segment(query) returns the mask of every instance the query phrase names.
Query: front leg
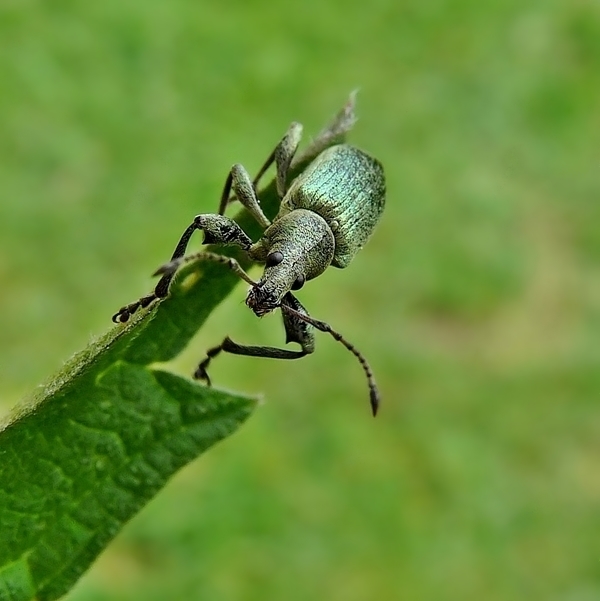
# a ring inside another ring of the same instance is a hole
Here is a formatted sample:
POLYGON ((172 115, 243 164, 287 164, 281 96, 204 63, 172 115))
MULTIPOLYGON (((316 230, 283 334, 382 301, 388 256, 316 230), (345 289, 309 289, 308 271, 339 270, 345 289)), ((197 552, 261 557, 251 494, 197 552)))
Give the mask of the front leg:
MULTIPOLYGON (((210 387, 211 382, 207 372, 208 367, 212 359, 223 352, 239 355, 279 359, 299 359, 314 351, 314 336, 311 325, 300 319, 296 315, 281 311, 286 333, 286 343, 293 342, 300 344, 301 350, 295 351, 273 347, 240 345, 226 337, 221 344, 208 350, 207 356, 199 365, 194 375, 195 379, 205 380, 210 387)), ((308 315, 307 311, 292 294, 288 293, 283 297, 282 304, 295 310, 297 314, 308 315)))
MULTIPOLYGON (((200 230, 204 232, 203 244, 229 244, 238 246, 247 252, 252 245, 252 241, 236 222, 229 218, 222 215, 210 214, 202 214, 195 217, 194 221, 183 233, 171 257, 171 263, 183 257, 185 253, 191 237, 196 230, 200 230)), ((175 273, 174 270, 166 272, 157 284, 153 292, 135 302, 121 308, 111 319, 116 323, 124 323, 128 321, 131 315, 141 308, 145 308, 158 299, 165 298, 168 294, 169 288, 175 273)))
POLYGON ((258 346, 240 345, 231 340, 229 337, 226 337, 221 344, 208 350, 207 356, 199 365, 194 374, 194 378, 205 381, 211 387, 211 381, 207 369, 212 359, 223 351, 231 354, 266 358, 285 359, 296 359, 304 357, 308 353, 304 350, 296 351, 265 346, 258 346))

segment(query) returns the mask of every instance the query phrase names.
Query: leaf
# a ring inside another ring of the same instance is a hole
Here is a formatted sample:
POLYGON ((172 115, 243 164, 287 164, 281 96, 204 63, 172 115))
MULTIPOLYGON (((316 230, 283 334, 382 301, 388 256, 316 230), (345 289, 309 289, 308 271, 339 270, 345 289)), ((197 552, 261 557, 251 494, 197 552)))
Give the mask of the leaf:
POLYGON ((59 385, 21 411, 0 435, 0 593, 1 600, 54 599, 65 593, 127 521, 163 486, 172 474, 212 445, 232 433, 249 415, 255 404, 254 400, 203 387, 169 372, 127 362, 121 358, 127 351, 126 341, 135 337, 132 329, 127 335, 116 338, 107 348, 76 363, 75 371, 59 385))
MULTIPOLYGON (((188 265, 174 281, 168 298, 134 319, 126 326, 118 326, 72 359, 58 375, 29 400, 20 405, 0 429, 0 601, 53 600, 66 593, 120 529, 163 487, 174 472, 237 429, 247 418, 256 404, 255 400, 206 387, 156 367, 157 363, 168 361, 179 355, 213 310, 239 282, 235 275, 218 264, 188 265)), ((300 171, 323 148, 340 140, 354 122, 352 99, 293 165, 292 176, 300 171)), ((273 182, 260 195, 265 212, 272 217, 277 211, 277 196, 273 182)), ((245 212, 236 219, 253 238, 261 235, 257 226, 245 212)), ((246 256, 232 252, 243 266, 249 266, 246 256)))
POLYGON ((0 432, 0 601, 53 600, 66 593, 123 525, 149 501, 178 469, 236 430, 254 409, 255 400, 208 388, 152 366, 176 356, 238 280, 227 271, 211 265, 199 273, 191 265, 173 285, 170 297, 126 326, 118 326, 77 356, 34 398, 18 407, 0 432))

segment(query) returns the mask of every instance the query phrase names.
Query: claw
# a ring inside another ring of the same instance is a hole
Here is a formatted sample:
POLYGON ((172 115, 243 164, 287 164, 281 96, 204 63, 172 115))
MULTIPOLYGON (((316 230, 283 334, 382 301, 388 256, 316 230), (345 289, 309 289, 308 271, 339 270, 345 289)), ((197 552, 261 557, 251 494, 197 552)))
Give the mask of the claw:
POLYGON ((116 313, 112 316, 112 321, 115 323, 124 323, 128 321, 131 315, 131 312, 126 307, 122 308, 116 313))
POLYGON ((128 321, 131 315, 132 314, 128 311, 122 311, 118 316, 118 320, 122 323, 124 323, 128 321))
POLYGON ((205 381, 208 387, 212 386, 210 378, 206 370, 206 366, 204 365, 207 361, 203 361, 198 367, 193 375, 194 379, 198 380, 205 381))
POLYGON ((112 317, 112 321, 115 323, 126 323, 130 318, 138 309, 147 307, 155 300, 160 297, 153 293, 142 298, 135 302, 123 307, 116 313, 112 317))

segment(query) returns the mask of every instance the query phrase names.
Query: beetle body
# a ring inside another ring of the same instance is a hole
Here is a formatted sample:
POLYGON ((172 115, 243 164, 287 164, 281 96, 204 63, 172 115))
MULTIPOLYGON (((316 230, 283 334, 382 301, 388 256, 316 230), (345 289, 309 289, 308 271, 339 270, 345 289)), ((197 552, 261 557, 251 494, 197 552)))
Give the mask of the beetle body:
POLYGON ((282 201, 277 219, 297 209, 307 209, 319 214, 327 223, 331 229, 335 239, 335 248, 332 265, 339 268, 347 267, 357 253, 366 243, 379 219, 385 205, 385 182, 382 164, 361 150, 349 145, 343 144, 330 147, 324 151, 294 180, 282 201))
POLYGON ((238 345, 227 336, 220 345, 207 351, 207 357, 199 365, 194 376, 210 383, 207 368, 211 360, 222 351, 240 355, 287 359, 302 357, 314 351, 313 327, 330 334, 357 357, 367 377, 373 414, 377 412, 379 395, 372 372, 364 356, 351 344, 324 322, 313 319, 291 291, 300 289, 305 282, 320 276, 330 265, 345 269, 367 241, 380 217, 385 203, 385 180, 382 165, 365 152, 346 144, 331 145, 333 141, 350 128, 353 121, 353 97, 331 125, 318 136, 302 157, 309 165, 288 185, 290 168, 300 140, 302 127, 294 122, 253 180, 241 164, 234 165, 228 175, 221 198, 218 214, 203 214, 196 216, 193 222, 183 233, 170 260, 154 274, 163 276, 152 293, 124 307, 112 317, 115 322, 126 322, 132 313, 156 300, 167 296, 171 282, 179 266, 188 261, 209 260, 225 264, 250 285, 246 303, 258 317, 281 308, 287 342, 297 342, 302 349, 297 351, 271 347, 238 345), (195 230, 204 231, 204 244, 238 245, 253 262, 265 264, 262 276, 257 283, 246 273, 235 259, 212 252, 202 252, 184 256, 189 240, 195 230), (272 222, 263 214, 256 191, 261 178, 272 163, 276 166, 276 186, 280 202, 279 212, 272 222), (234 200, 239 200, 263 229, 260 239, 254 243, 235 221, 224 215, 227 205, 234 200))
POLYGON ((369 238, 383 210, 385 202, 385 180, 382 166, 379 162, 357 148, 345 144, 331 147, 319 154, 307 168, 293 181, 281 202, 279 213, 258 242, 251 247, 248 254, 255 260, 266 264, 262 279, 248 293, 247 304, 259 317, 279 306, 286 292, 299 289, 305 282, 322 274, 329 265, 345 268, 369 238))

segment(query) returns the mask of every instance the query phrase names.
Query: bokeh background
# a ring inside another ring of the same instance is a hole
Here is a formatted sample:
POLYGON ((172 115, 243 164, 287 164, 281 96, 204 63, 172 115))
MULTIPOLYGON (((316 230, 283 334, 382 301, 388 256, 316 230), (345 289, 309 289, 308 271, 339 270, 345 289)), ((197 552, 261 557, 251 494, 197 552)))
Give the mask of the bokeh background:
MULTIPOLYGON (((299 293, 315 317, 329 321, 369 356, 381 386, 385 402, 377 421, 370 418, 363 374, 351 356, 326 335, 318 337, 318 353, 297 363, 225 357, 214 364, 213 381, 227 388, 264 395, 265 402, 240 432, 181 473, 117 538, 69 596, 75 601, 192 599, 365 601, 596 600, 600 595, 600 5, 594 0, 404 0, 271 2, 266 0, 215 2, 136 0, 72 1, 3 0, 0 9, 0 353, 2 410, 7 410, 92 338, 108 329, 113 311, 151 289, 151 272, 168 257, 180 233, 196 213, 214 211, 228 169, 236 161, 255 171, 292 120, 300 120, 313 135, 338 110, 351 89, 360 88, 357 125, 351 140, 379 157, 388 171, 388 205, 376 235, 347 270, 332 270, 299 293)), ((284 337, 278 316, 258 320, 244 307, 242 285, 217 312, 174 369, 190 372, 204 350, 227 334, 242 342, 276 344, 284 337)))

